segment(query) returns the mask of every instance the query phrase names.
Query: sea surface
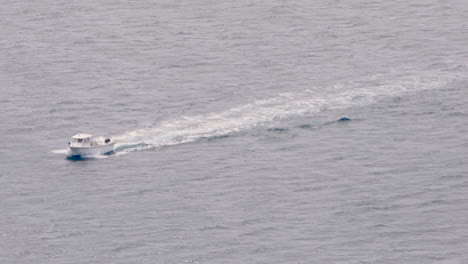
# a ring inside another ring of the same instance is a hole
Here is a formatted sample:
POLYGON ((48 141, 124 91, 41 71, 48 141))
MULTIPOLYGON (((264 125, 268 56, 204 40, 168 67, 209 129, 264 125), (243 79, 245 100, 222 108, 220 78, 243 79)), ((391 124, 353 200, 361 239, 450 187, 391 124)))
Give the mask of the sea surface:
POLYGON ((306 1, 264 0, 55 1, 1 0, 0 17, 0 263, 48 263, 55 264, 108 263, 252 263, 307 264, 311 263, 382 264, 467 264, 468 260, 468 3, 461 0, 397 0, 393 1, 349 0, 306 1), (115 154, 71 161, 65 157, 70 136, 81 132, 110 137, 117 143, 115 154))

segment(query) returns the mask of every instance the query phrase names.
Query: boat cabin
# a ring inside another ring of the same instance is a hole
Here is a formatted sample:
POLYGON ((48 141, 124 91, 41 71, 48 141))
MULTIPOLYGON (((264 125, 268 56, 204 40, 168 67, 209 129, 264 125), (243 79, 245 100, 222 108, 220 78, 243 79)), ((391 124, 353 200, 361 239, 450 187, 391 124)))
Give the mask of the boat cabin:
POLYGON ((74 135, 71 139, 70 146, 75 147, 89 147, 91 146, 93 141, 92 139, 92 135, 91 134, 87 134, 81 133, 74 135))

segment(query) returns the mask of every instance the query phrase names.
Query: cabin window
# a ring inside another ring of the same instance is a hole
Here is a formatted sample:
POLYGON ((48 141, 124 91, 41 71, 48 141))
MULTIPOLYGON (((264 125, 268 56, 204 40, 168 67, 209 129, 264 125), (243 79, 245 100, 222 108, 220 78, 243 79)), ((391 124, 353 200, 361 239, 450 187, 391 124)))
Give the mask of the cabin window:
POLYGON ((82 143, 83 141, 83 139, 78 139, 78 143, 82 143))

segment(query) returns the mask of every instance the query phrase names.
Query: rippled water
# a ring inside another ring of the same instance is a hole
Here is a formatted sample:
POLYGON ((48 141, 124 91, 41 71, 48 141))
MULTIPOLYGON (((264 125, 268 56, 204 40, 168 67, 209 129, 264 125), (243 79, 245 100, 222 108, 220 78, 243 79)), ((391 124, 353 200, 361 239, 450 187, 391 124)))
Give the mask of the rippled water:
POLYGON ((0 117, 0 263, 468 263, 468 164, 468 102, 466 62, 468 58, 468 5, 463 1, 395 1, 387 3, 372 1, 164 1, 90 1, 59 2, 41 1, 4 1, 0 13, 0 102, 3 108, 0 117), (77 161, 64 158, 69 137, 79 131, 113 137, 117 143, 116 154, 77 161))

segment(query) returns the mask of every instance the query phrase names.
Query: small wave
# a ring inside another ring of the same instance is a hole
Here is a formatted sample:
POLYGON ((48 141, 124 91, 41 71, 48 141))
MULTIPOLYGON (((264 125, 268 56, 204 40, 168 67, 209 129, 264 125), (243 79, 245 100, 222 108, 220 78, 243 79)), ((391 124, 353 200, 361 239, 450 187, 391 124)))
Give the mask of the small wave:
POLYGON ((308 129, 312 128, 312 125, 311 124, 302 124, 296 127, 304 129, 308 129))
POLYGON ((286 128, 280 128, 274 127, 276 128, 269 128, 268 131, 273 132, 285 132, 290 130, 286 128))
POLYGON ((344 117, 340 118, 336 121, 339 122, 346 122, 351 121, 351 119, 347 117, 344 117))
POLYGON ((209 137, 205 137, 204 139, 206 139, 208 141, 212 141, 220 139, 223 139, 228 137, 230 136, 226 134, 226 135, 213 136, 209 137))
POLYGON ((59 149, 51 151, 51 153, 56 154, 66 154, 68 153, 68 149, 59 149))

